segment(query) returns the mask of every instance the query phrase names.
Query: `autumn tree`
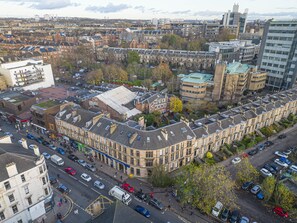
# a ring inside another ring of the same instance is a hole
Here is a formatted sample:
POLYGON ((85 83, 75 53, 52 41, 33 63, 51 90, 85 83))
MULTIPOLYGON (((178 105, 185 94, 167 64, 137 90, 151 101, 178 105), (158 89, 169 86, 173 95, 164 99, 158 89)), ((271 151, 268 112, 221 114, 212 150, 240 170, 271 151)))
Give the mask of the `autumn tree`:
POLYGON ((241 161, 240 165, 236 165, 236 182, 240 185, 245 182, 251 181, 255 181, 259 177, 259 173, 257 169, 251 164, 249 159, 248 158, 245 158, 241 161))
POLYGON ((272 177, 266 177, 263 181, 261 185, 261 186, 264 196, 265 201, 269 201, 271 198, 273 194, 276 183, 276 179, 273 175, 272 177))
POLYGON ((181 112, 183 108, 183 104, 181 100, 179 98, 175 97, 171 97, 170 100, 170 111, 177 113, 180 113, 181 112))
POLYGON ((173 180, 168 173, 167 171, 166 173, 164 166, 162 165, 157 165, 155 166, 154 166, 149 177, 149 181, 151 182, 154 187, 167 187, 172 185, 173 184, 173 180))
POLYGON ((148 89, 149 90, 150 89, 152 84, 152 80, 150 79, 146 79, 142 81, 142 85, 148 89))
POLYGON ((88 73, 87 72, 86 79, 87 83, 95 85, 99 85, 103 79, 103 73, 101 69, 96 69, 98 70, 94 70, 88 73))
POLYGON ((297 201, 295 196, 293 192, 287 187, 282 183, 278 183, 275 192, 273 195, 276 205, 280 206, 286 210, 292 210, 297 201))
POLYGON ((170 69, 168 64, 164 63, 160 63, 159 65, 152 70, 152 77, 154 81, 162 80, 163 83, 166 83, 172 76, 173 75, 171 70, 170 69))
POLYGON ((127 81, 128 79, 128 74, 125 70, 120 67, 113 64, 112 65, 108 65, 102 66, 102 68, 104 80, 111 81, 119 80, 123 81, 127 81))
POLYGON ((202 210, 203 212, 210 213, 213 206, 219 201, 223 202, 226 207, 234 208, 236 201, 236 196, 234 191, 235 185, 231 178, 230 173, 226 170, 224 166, 218 165, 213 165, 203 164, 198 166, 191 164, 192 165, 184 166, 181 170, 181 172, 176 179, 176 183, 175 184, 179 194, 182 204, 189 204, 196 208, 202 210))

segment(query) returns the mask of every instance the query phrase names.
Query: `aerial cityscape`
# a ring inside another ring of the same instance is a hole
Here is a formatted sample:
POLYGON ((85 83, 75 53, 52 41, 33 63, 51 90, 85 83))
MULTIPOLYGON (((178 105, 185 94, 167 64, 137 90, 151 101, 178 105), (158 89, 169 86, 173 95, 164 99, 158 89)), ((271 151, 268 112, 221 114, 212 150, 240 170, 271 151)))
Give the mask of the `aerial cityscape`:
POLYGON ((297 222, 297 6, 296 0, 273 0, 203 1, 199 0, 171 1, 117 0, 113 1, 71 0, 0 0, 0 202, 0 223, 229 223, 286 223, 297 222))

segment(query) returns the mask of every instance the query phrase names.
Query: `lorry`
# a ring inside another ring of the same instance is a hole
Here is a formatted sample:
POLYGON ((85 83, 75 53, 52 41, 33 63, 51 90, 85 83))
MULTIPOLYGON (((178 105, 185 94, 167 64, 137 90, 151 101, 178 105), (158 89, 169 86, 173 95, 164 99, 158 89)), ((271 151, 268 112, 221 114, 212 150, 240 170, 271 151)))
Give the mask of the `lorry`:
POLYGON ((117 199, 123 202, 124 204, 128 205, 132 202, 132 198, 130 194, 129 194, 121 188, 117 186, 115 186, 109 191, 109 195, 112 196, 117 199))
POLYGON ((60 157, 54 154, 54 155, 51 156, 51 161, 57 165, 59 166, 63 166, 64 164, 64 160, 60 157))

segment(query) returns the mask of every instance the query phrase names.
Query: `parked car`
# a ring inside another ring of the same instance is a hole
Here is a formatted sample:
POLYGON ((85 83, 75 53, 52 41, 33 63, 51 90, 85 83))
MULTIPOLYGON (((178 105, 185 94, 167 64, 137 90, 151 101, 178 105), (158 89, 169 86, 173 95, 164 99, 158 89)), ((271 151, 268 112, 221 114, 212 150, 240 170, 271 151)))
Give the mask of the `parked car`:
POLYGON ((96 170, 96 168, 92 165, 87 163, 85 166, 85 168, 93 172, 97 171, 96 170))
POLYGON ((280 166, 275 165, 277 164, 271 163, 270 166, 277 172, 278 172, 280 168, 278 167, 280 166))
POLYGON ((247 153, 251 156, 252 156, 258 153, 258 150, 256 149, 254 149, 250 151, 247 153))
POLYGON ((57 148, 56 150, 59 154, 64 155, 65 154, 65 150, 62 148, 57 148))
POLYGON ((141 191, 137 191, 134 195, 136 195, 134 196, 140 199, 141 200, 147 200, 147 195, 140 190, 141 191))
POLYGON ((35 141, 41 144, 42 144, 43 140, 40 136, 39 138, 35 138, 35 141))
POLYGON ((288 167, 288 164, 279 160, 280 159, 275 159, 274 162, 283 167, 288 167))
POLYGON ((13 137, 13 134, 9 132, 5 132, 4 135, 8 136, 13 137))
POLYGON ((263 167, 260 171, 262 175, 262 176, 267 177, 267 176, 270 177, 272 176, 272 173, 266 169, 264 168, 263 167))
POLYGON ((282 157, 279 158, 280 161, 288 164, 289 165, 292 163, 289 159, 282 157))
POLYGON ((34 140, 35 140, 35 138, 32 134, 28 133, 26 137, 29 139, 34 140))
POLYGON ((215 215, 213 216, 218 217, 223 207, 223 205, 219 200, 214 207, 212 209, 212 215, 215 215))
POLYGON ((282 134, 278 136, 279 139, 283 139, 287 137, 285 134, 282 134))
POLYGON ((297 173, 297 166, 296 165, 292 165, 288 168, 291 170, 296 173, 297 173))
POLYGON ((230 214, 230 210, 226 208, 222 211, 220 218, 222 221, 227 222, 228 218, 229 220, 230 214))
POLYGON ((68 194, 72 191, 64 185, 62 184, 61 184, 56 188, 61 192, 67 194, 68 194))
POLYGON ((241 218, 239 222, 240 223, 249 223, 250 222, 248 218, 244 216, 242 217, 241 218))
POLYGON ((289 148, 288 150, 283 151, 284 154, 289 156, 292 152, 289 148))
POLYGON ((49 176, 50 184, 52 185, 56 183, 57 183, 57 179, 55 177, 49 176))
POLYGON ((261 151, 265 149, 265 144, 259 144, 257 147, 258 150, 261 151))
POLYGON ((260 200, 263 200, 264 199, 264 195, 262 191, 261 190, 257 193, 256 197, 260 200))
POLYGON ((49 146, 51 144, 45 140, 41 143, 45 146, 49 146))
POLYGON ((38 146, 34 144, 30 144, 32 145, 29 145, 29 149, 33 149, 32 150, 37 147, 38 149, 38 146))
POLYGON ((164 209, 164 205, 159 201, 155 198, 151 199, 150 198, 149 204, 160 210, 163 210, 164 209))
POLYGON ((273 174, 277 174, 276 173, 275 169, 270 166, 272 165, 266 164, 262 167, 266 169, 273 174))
POLYGON ((241 188, 244 190, 249 190, 254 186, 253 182, 245 182, 242 186, 241 188))
POLYGON ((237 223, 238 222, 240 218, 240 214, 238 210, 234 210, 231 214, 230 221, 230 223, 237 223))
POLYGON ((285 154, 281 152, 277 151, 275 151, 274 154, 280 157, 288 158, 288 155, 285 154))
POLYGON ((263 144, 267 147, 268 147, 274 144, 272 141, 267 141, 263 144))
POLYGON ((239 157, 235 157, 237 158, 232 159, 232 164, 237 164, 241 162, 241 158, 239 157))
POLYGON ((72 154, 67 156, 69 157, 68 158, 73 161, 77 162, 79 159, 78 157, 72 154))
POLYGON ((105 187, 105 185, 103 183, 98 180, 97 179, 94 183, 94 187, 101 189, 104 189, 105 187))
POLYGON ((150 216, 150 212, 145 208, 139 205, 137 205, 134 209, 139 213, 147 218, 151 217, 150 216))
POLYGON ((58 148, 52 144, 51 144, 47 146, 49 147, 49 148, 53 150, 56 150, 58 148))
POLYGON ((258 185, 257 185, 253 186, 253 187, 250 191, 251 193, 256 195, 261 189, 262 188, 258 185))
POLYGON ((86 162, 86 161, 80 159, 76 161, 82 166, 85 167, 87 163, 86 162))
POLYGON ((84 173, 82 175, 81 173, 81 178, 86 181, 89 182, 93 179, 88 175, 89 174, 84 173))
POLYGON ((278 215, 282 217, 288 218, 288 212, 285 212, 282 207, 279 207, 277 206, 273 208, 273 212, 278 215))
POLYGON ((133 187, 129 184, 128 183, 124 183, 124 185, 123 183, 121 187, 125 190, 130 193, 134 193, 135 189, 134 191, 134 187, 133 187))
POLYGON ((42 155, 43 155, 45 159, 50 159, 51 155, 47 154, 49 153, 43 152, 42 155))
POLYGON ((65 172, 73 176, 77 173, 77 171, 71 167, 68 167, 64 169, 65 172))

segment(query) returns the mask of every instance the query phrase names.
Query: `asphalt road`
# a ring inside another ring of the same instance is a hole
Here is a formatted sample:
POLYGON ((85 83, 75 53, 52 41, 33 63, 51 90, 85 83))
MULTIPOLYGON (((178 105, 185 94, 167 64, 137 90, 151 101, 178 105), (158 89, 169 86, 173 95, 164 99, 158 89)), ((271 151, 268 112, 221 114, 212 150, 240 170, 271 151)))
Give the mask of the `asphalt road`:
MULTIPOLYGON (((89 171, 82 166, 75 162, 74 162, 67 158, 68 153, 63 156, 59 154, 55 151, 49 148, 37 143, 36 141, 32 140, 26 138, 28 145, 33 144, 38 145, 40 153, 46 152, 51 155, 56 154, 63 158, 65 163, 63 167, 60 167, 56 165, 49 160, 47 160, 49 175, 56 177, 58 173, 60 175, 59 182, 71 189, 69 196, 74 202, 74 208, 79 208, 79 215, 74 215, 72 212, 64 221, 65 223, 80 222, 85 222, 89 219, 91 219, 91 215, 84 211, 97 197, 101 194, 112 200, 115 198, 108 196, 108 191, 115 185, 117 185, 117 183, 114 179, 103 174, 97 171, 93 172, 89 171), (94 187, 93 182, 98 179, 105 184, 105 189, 101 190, 94 187), (77 172, 76 176, 71 176, 64 171, 65 167, 70 167, 74 168, 77 172), (86 173, 92 177, 92 181, 88 182, 85 181, 80 177, 82 173, 86 173)), ((133 208, 137 205, 141 205, 149 210, 151 214, 150 221, 156 223, 165 223, 169 222, 174 223, 183 223, 183 221, 174 213, 168 210, 162 212, 147 204, 138 200, 132 195, 133 199, 129 207, 133 208)), ((1 128, 6 132, 11 132, 14 136, 13 142, 17 143, 18 139, 25 138, 26 133, 18 133, 13 125, 5 124, 4 125, 2 121, 1 128)), ((37 136, 37 134, 33 132, 33 135, 37 136)))

